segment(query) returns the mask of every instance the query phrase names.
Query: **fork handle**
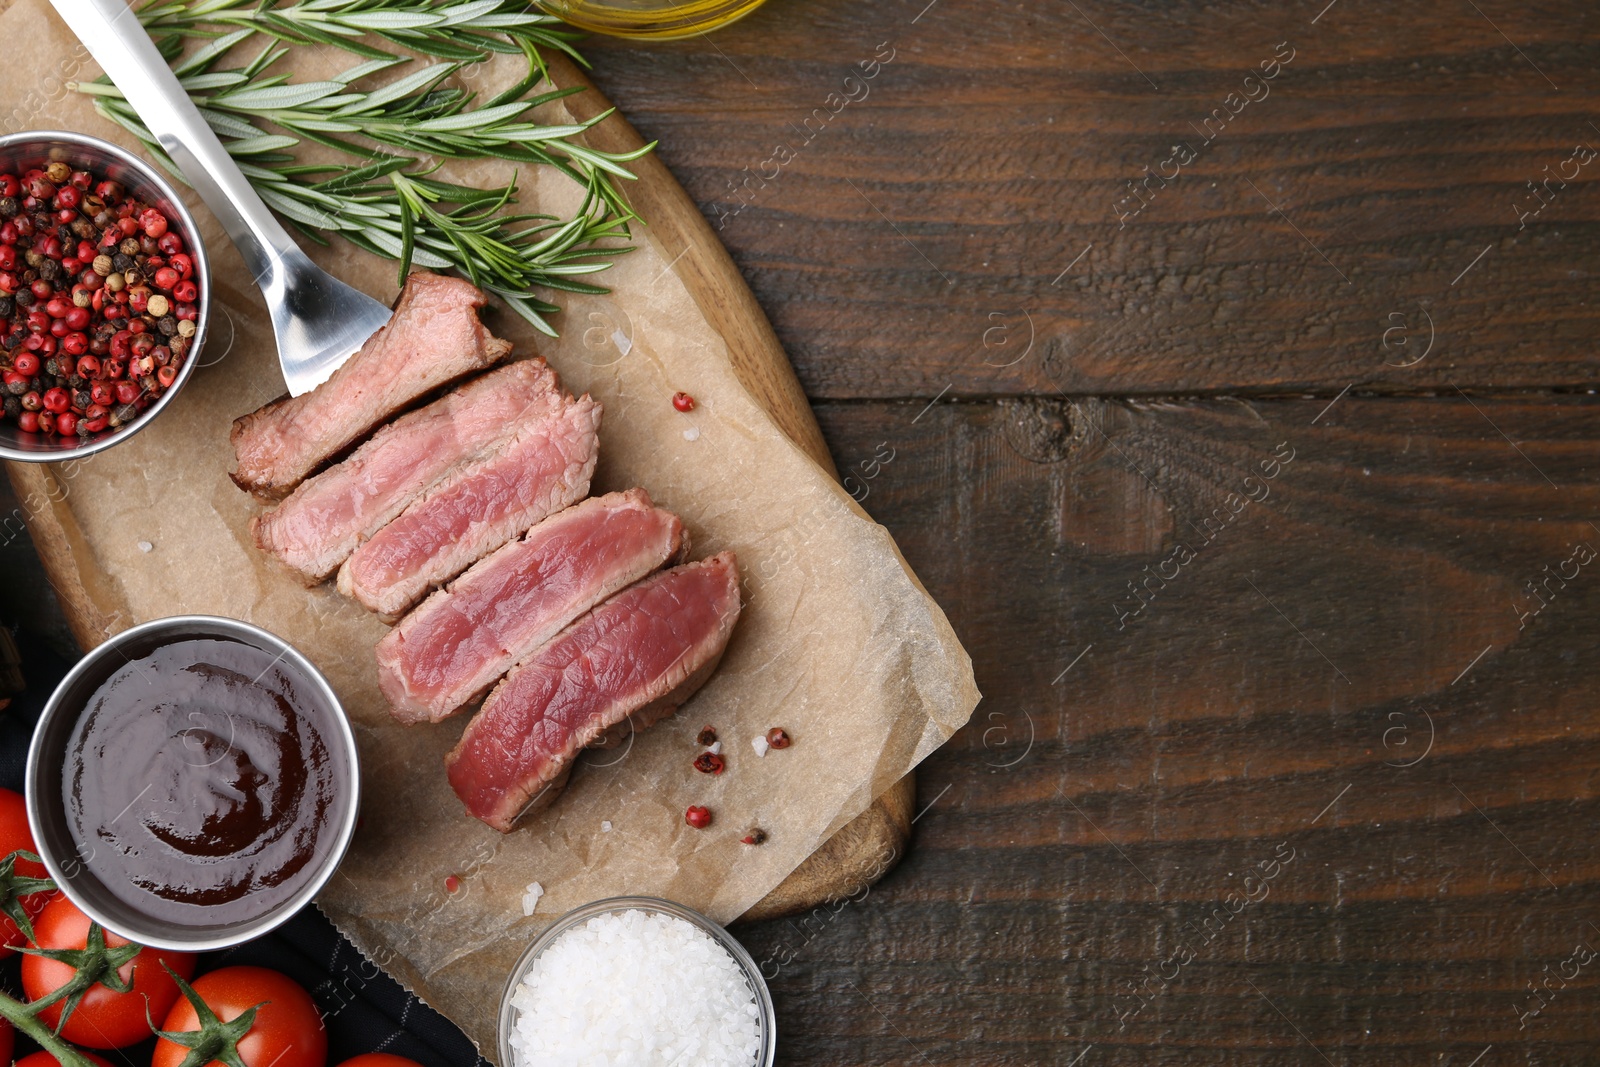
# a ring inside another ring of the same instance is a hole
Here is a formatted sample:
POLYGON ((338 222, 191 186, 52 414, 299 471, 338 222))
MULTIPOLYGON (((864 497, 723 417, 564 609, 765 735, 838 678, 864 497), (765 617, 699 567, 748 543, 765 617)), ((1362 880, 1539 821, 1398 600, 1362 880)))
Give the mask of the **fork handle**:
POLYGON ((51 0, 52 5, 119 89, 145 125, 219 221, 239 251, 255 282, 263 288, 284 286, 303 253, 256 192, 188 96, 133 11, 121 0, 51 0))

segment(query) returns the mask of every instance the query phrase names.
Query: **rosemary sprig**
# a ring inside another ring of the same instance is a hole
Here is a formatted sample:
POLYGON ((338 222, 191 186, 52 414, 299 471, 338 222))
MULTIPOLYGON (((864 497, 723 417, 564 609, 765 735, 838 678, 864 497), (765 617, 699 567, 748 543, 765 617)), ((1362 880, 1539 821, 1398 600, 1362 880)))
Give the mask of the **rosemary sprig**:
POLYGON ((140 10, 140 18, 153 35, 171 31, 186 36, 211 35, 230 27, 260 32, 292 45, 326 44, 372 59, 396 58, 395 54, 376 47, 363 38, 377 38, 406 51, 445 60, 474 63, 495 52, 513 54, 525 46, 556 49, 587 66, 572 44, 580 35, 566 28, 558 18, 538 12, 525 0, 302 0, 282 6, 269 2, 240 4, 230 0, 155 0, 140 10))
MULTIPOLYGON (((548 28, 549 18, 520 9, 513 0, 300 0, 288 6, 229 7, 226 0, 158 0, 140 11, 185 89, 267 204, 315 241, 336 233, 369 252, 399 261, 401 277, 413 266, 456 270, 502 299, 544 333, 555 334, 546 317, 560 309, 529 291, 538 288, 600 294, 607 290, 577 279, 609 268, 615 256, 631 250, 625 243, 633 216, 612 181, 634 177, 625 166, 654 147, 627 154, 598 153, 575 140, 610 111, 585 122, 545 126, 531 121, 530 111, 577 90, 534 91, 546 75, 539 47, 552 43, 570 53, 570 34, 548 28), (430 177, 443 159, 482 159, 553 166, 584 188, 582 205, 569 219, 514 211, 516 184, 478 189, 430 177), (472 93, 448 83, 454 74, 491 51, 522 54, 528 67, 520 82, 480 105, 472 93), (364 60, 323 82, 295 82, 273 68, 298 45, 332 43, 364 60), (383 82, 377 78, 410 61, 362 42, 367 34, 445 59, 383 82), (331 147, 353 158, 354 165, 304 164, 293 152, 304 140, 331 147), (273 39, 240 66, 224 67, 223 61, 259 32, 273 39), (206 43, 185 57, 185 42, 197 39, 206 43)), ((76 88, 95 97, 97 111, 139 137, 166 168, 178 172, 118 90, 104 78, 76 88)))

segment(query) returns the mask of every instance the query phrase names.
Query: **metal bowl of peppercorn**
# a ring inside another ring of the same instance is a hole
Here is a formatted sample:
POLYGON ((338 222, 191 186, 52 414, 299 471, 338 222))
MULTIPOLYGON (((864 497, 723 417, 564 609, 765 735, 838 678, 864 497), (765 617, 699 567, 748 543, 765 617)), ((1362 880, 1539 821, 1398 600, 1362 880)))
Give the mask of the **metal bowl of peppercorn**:
POLYGON ((91 455, 130 437, 162 413, 193 373, 205 340, 210 304, 210 265, 193 218, 170 184, 147 163, 116 145, 85 135, 59 131, 29 131, 0 136, 0 418, 0 459, 59 463, 91 455))

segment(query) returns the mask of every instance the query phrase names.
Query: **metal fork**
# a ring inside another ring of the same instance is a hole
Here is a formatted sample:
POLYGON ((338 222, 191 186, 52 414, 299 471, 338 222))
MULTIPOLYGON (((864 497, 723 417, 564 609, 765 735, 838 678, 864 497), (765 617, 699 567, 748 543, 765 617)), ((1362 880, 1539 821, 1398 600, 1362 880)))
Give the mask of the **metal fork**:
POLYGON ((52 4, 138 114, 151 133, 222 224, 265 297, 272 320, 283 375, 292 396, 306 393, 324 381, 392 316, 387 306, 330 276, 312 263, 264 204, 188 96, 131 9, 120 0, 51 0, 52 4))

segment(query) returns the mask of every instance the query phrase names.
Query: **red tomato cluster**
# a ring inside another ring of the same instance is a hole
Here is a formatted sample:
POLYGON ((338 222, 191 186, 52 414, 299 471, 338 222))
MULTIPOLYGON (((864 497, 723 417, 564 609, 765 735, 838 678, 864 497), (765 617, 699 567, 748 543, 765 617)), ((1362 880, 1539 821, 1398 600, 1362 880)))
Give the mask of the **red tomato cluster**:
MULTIPOLYGON (((327 1067, 327 1038, 321 1015, 308 992, 287 976, 266 968, 246 966, 223 967, 195 979, 189 988, 205 1007, 206 1021, 179 986, 194 974, 196 957, 189 953, 142 948, 117 971, 128 990, 120 993, 100 983, 89 988, 59 1031, 96 1067, 112 1067, 104 1058, 81 1049, 120 1049, 151 1038, 150 1020, 158 1020, 157 1031, 178 1036, 233 1022, 252 1009, 256 1012, 247 1030, 233 1039, 240 1060, 248 1067, 327 1067)), ((64 895, 48 891, 23 898, 34 927, 34 946, 46 950, 85 950, 92 921, 64 895)), ((29 954, 22 959, 22 990, 30 1002, 46 997, 74 978, 74 967, 53 958, 29 954)), ((22 796, 0 788, 0 858, 20 850, 35 851, 22 796)), ((158 1036, 149 1067, 178 1067, 190 1051, 179 1040, 158 1036)), ((339 1067, 422 1067, 414 1061, 387 1053, 367 1053, 345 1061, 339 1067)), ((16 924, 0 913, 0 955, 8 955, 26 942, 16 924)), ((12 1026, 0 1018, 0 1065, 12 1062, 15 1034, 12 1026)), ((59 1059, 47 1051, 37 1051, 16 1062, 15 1067, 59 1067, 59 1059)), ((53 1030, 61 1016, 60 1002, 40 1010, 38 1019, 53 1030)), ((14 869, 30 877, 45 877, 42 865, 19 859, 14 869)), ((108 930, 103 934, 108 950, 130 944, 108 930)), ((216 1059, 208 1067, 223 1067, 216 1059)))

